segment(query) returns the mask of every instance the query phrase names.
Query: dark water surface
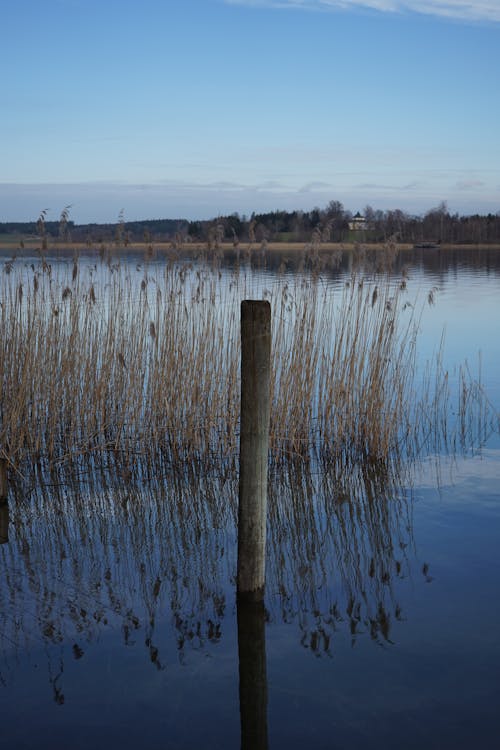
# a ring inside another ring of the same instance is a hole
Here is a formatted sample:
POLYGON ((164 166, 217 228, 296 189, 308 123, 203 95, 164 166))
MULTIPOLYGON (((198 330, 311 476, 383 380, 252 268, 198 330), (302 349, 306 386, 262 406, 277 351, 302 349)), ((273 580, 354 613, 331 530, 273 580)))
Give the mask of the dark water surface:
MULTIPOLYGON (((237 476, 205 476, 193 470, 154 478, 146 487, 128 479, 110 488, 104 480, 86 478, 82 485, 54 485, 27 498, 9 497, 9 508, 0 508, 0 748, 427 748, 498 748, 500 732, 500 594, 500 439, 496 431, 473 445, 428 454, 409 464, 397 458, 377 467, 297 464, 271 468, 268 531, 268 575, 264 608, 237 602, 235 589, 237 476)), ((451 388, 457 387, 456 367, 466 359, 475 371, 481 353, 482 381, 497 413, 500 407, 500 258, 491 252, 442 255, 440 251, 405 258, 410 280, 426 294, 435 288, 434 304, 424 306, 418 360, 423 364, 439 347, 443 325, 446 329, 443 363, 450 371, 451 388)), ((333 287, 345 281, 342 271, 324 280, 333 287)), ((273 274, 267 272, 251 284, 272 284, 273 274)))

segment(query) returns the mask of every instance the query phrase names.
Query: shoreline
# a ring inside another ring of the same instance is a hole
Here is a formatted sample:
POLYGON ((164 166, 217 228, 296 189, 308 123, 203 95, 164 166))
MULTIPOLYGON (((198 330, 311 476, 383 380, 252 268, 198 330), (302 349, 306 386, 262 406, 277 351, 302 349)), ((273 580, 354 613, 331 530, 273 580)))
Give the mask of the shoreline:
MULTIPOLYGON (((258 252, 263 249, 262 243, 241 242, 236 248, 231 241, 222 243, 216 249, 208 247, 205 242, 186 242, 178 245, 170 241, 146 242, 131 242, 126 245, 112 241, 101 243, 71 242, 56 240, 49 243, 47 249, 43 250, 39 238, 24 240, 22 245, 11 240, 0 239, 0 257, 11 256, 21 257, 26 254, 35 253, 42 255, 73 255, 77 253, 96 255, 103 252, 119 255, 142 253, 155 255, 159 253, 200 254, 220 251, 224 253, 233 252, 248 253, 249 251, 258 252)), ((428 254, 438 252, 483 250, 500 251, 500 243, 451 244, 445 243, 430 247, 422 247, 409 243, 396 243, 392 246, 399 251, 417 251, 428 254)), ((318 245, 315 250, 321 254, 340 252, 351 252, 360 247, 370 250, 383 250, 389 247, 389 243, 351 242, 325 242, 318 245)), ((304 251, 312 243, 306 242, 267 242, 264 249, 268 253, 298 253, 304 251)))

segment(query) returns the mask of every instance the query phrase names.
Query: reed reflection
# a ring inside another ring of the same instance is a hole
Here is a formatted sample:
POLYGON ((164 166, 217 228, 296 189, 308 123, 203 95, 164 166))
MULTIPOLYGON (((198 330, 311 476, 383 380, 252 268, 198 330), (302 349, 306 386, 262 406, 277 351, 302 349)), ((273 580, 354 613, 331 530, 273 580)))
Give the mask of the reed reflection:
POLYGON ((183 474, 171 475, 168 481, 151 477, 146 490, 142 483, 129 478, 127 491, 117 473, 112 487, 97 471, 84 478, 80 473, 72 483, 69 474, 48 477, 27 500, 21 489, 13 497, 10 542, 0 548, 1 583, 0 588, 0 641, 6 656, 0 671, 15 669, 15 662, 28 648, 42 645, 48 649, 66 644, 66 658, 77 658, 98 640, 103 631, 119 633, 124 647, 141 647, 154 668, 160 669, 174 659, 182 661, 187 649, 199 649, 220 640, 233 566, 235 484, 205 478, 190 467, 183 474))
MULTIPOLYGON (((209 652, 233 626, 231 608, 235 593, 238 475, 232 464, 211 471, 191 461, 181 472, 164 465, 138 461, 126 475, 119 460, 104 471, 62 468, 40 477, 40 484, 29 494, 26 487, 14 485, 10 513, 4 508, 0 517, 4 543, 0 548, 0 638, 3 655, 0 670, 5 685, 27 649, 43 646, 53 657, 52 671, 59 675, 61 659, 80 659, 91 647, 100 648, 101 633, 116 633, 124 648, 143 649, 146 662, 160 671, 173 662, 183 663, 192 651, 209 652)), ((428 561, 416 561, 412 522, 411 489, 414 471, 412 465, 394 453, 389 460, 351 461, 337 457, 328 462, 288 458, 271 463, 269 487, 268 546, 266 605, 269 621, 290 623, 297 628, 297 642, 317 657, 333 655, 337 632, 349 632, 353 645, 362 636, 382 645, 393 641, 393 621, 404 619, 398 593, 413 571, 428 573, 428 561)), ((250 611, 238 602, 237 612, 241 654, 244 658, 240 673, 244 702, 249 711, 263 713, 265 702, 265 655, 263 610, 250 611), (245 692, 254 668, 259 691, 252 697, 245 692)))
MULTIPOLYGON (((315 476, 311 468, 298 461, 291 465, 288 473, 282 474, 279 495, 272 495, 270 501, 269 544, 276 553, 270 556, 271 578, 276 588, 279 611, 273 611, 273 617, 286 622, 298 621, 301 632, 301 644, 317 655, 332 653, 335 631, 348 626, 353 643, 363 633, 369 633, 373 640, 380 643, 389 642, 392 619, 401 619, 402 613, 394 591, 394 582, 409 575, 414 550, 411 510, 411 466, 399 461, 384 461, 355 463, 336 460, 327 465, 315 476)), ((277 484, 270 483, 274 491, 277 484)))

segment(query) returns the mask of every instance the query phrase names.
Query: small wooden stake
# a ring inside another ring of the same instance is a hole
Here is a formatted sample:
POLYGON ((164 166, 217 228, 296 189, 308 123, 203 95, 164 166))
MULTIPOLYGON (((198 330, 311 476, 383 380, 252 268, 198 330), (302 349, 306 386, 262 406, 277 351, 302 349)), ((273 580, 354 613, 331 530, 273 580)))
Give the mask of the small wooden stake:
POLYGON ((241 408, 240 431, 240 455, 237 586, 239 593, 252 595, 256 599, 263 598, 265 579, 265 558, 267 503, 267 483, 270 407, 270 360, 271 338, 271 309, 268 301, 245 300, 241 304, 241 408))

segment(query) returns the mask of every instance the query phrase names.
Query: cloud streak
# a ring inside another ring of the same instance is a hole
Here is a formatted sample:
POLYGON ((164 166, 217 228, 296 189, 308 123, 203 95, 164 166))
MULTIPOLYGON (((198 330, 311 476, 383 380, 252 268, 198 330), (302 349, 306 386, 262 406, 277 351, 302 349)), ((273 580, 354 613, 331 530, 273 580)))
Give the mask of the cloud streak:
POLYGON ((346 11, 356 9, 361 9, 386 13, 414 13, 464 21, 482 21, 500 23, 500 0, 445 0, 225 0, 226 4, 281 9, 292 9, 332 11, 346 11))
POLYGON ((57 220, 63 207, 72 203, 71 217, 76 223, 95 222, 115 222, 123 208, 127 220, 167 217, 171 218, 206 219, 235 212, 246 213, 279 210, 308 210, 316 206, 325 206, 331 199, 340 200, 350 210, 359 210, 369 203, 380 209, 399 208, 418 215, 446 199, 453 210, 465 214, 498 212, 500 193, 496 188, 490 189, 475 175, 444 173, 438 176, 424 171, 415 181, 399 179, 394 175, 373 175, 373 180, 361 182, 354 180, 358 173, 332 175, 331 181, 313 180, 298 184, 265 180, 251 183, 224 181, 187 181, 167 180, 153 184, 138 184, 101 181, 82 183, 22 184, 0 183, 0 221, 35 221, 44 207, 51 207, 47 219, 57 220))
POLYGON ((457 189, 462 190, 472 190, 477 188, 481 188, 485 186, 485 182, 478 180, 461 180, 456 183, 457 189))

